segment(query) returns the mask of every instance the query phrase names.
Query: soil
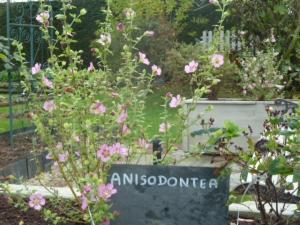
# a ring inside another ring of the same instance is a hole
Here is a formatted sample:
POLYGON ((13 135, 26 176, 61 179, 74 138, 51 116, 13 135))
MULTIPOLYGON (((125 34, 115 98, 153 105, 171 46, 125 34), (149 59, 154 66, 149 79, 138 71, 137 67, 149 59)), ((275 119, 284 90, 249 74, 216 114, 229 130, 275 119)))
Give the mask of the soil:
MULTIPOLYGON (((17 134, 14 138, 14 146, 10 146, 9 144, 9 140, 8 135, 6 136, 0 136, 0 169, 6 166, 11 163, 23 158, 33 149, 33 142, 35 138, 34 134, 30 133, 24 133, 22 134, 17 134)), ((37 147, 42 147, 39 143, 37 147)))
MULTIPOLYGON (((31 209, 25 212, 20 209, 15 207, 11 204, 9 204, 7 198, 6 199, 3 195, 1 196, 0 194, 0 225, 21 225, 19 224, 26 225, 53 225, 53 224, 44 220, 40 212, 35 210, 31 209)), ((251 219, 241 218, 239 221, 239 225, 260 225, 259 221, 255 221, 251 219)), ((64 225, 84 225, 86 224, 80 223, 69 222, 64 225)), ((289 222, 288 225, 300 225, 300 221, 295 221, 293 222, 289 222)), ((230 223, 235 224, 236 224, 236 218, 231 216, 230 219, 230 223)), ((44 206, 49 209, 51 207, 48 203, 44 206)), ((60 214, 60 211, 56 213, 60 214)))
MULTIPOLYGON (((52 223, 48 222, 45 221, 41 215, 41 213, 35 210, 31 209, 25 212, 20 209, 16 208, 12 205, 8 203, 7 199, 3 196, 0 196, 0 225, 21 225, 19 224, 26 225, 53 225, 52 223)), ((78 225, 80 224, 76 223, 71 222, 66 224, 64 225, 78 225)), ((49 206, 48 207, 46 203, 46 208, 50 207, 49 206)), ((81 225, 85 225, 81 223, 80 225, 81 225)))

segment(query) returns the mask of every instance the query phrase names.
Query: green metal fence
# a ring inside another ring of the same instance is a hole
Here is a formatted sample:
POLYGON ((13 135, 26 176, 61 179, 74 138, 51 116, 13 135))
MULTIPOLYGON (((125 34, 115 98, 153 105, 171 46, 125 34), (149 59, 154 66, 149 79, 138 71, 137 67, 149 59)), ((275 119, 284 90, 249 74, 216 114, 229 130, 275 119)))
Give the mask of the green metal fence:
MULTIPOLYGON (((9 53, 11 53, 11 45, 12 39, 22 43, 23 45, 26 56, 26 60, 28 63, 28 67, 32 67, 37 62, 44 64, 46 63, 48 55, 47 48, 43 40, 39 25, 35 19, 39 9, 39 2, 32 0, 9 0, 5 3, 6 11, 6 27, 7 45, 9 53)), ((8 135, 10 144, 13 145, 13 137, 18 132, 33 127, 28 118, 28 114, 30 110, 28 107, 28 97, 22 93, 21 82, 17 66, 13 66, 12 69, 5 69, 1 71, 0 76, 0 135, 8 135)))

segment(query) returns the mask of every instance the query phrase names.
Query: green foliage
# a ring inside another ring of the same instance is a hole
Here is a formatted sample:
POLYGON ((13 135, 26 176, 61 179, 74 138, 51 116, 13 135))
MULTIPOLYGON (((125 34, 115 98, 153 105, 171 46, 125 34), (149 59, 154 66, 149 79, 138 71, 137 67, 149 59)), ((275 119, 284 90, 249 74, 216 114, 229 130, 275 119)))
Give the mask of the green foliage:
POLYGON ((300 56, 299 52, 300 42, 300 2, 297 0, 268 0, 264 1, 256 0, 235 0, 233 5, 231 14, 241 23, 237 24, 239 30, 247 31, 246 37, 249 43, 251 42, 254 47, 259 50, 264 50, 264 41, 272 39, 276 40, 275 47, 275 51, 279 53, 278 57, 279 59, 279 68, 284 72, 288 72, 284 80, 289 84, 287 89, 292 96, 293 91, 298 89, 300 80, 299 66, 300 56))
MULTIPOLYGON (((224 128, 219 130, 212 134, 208 143, 213 147, 218 149, 221 156, 228 160, 226 165, 233 163, 238 164, 242 172, 240 177, 242 181, 248 181, 250 175, 253 180, 249 185, 244 194, 247 195, 248 188, 252 188, 254 197, 258 204, 258 209, 260 212, 263 223, 273 216, 275 216, 277 221, 286 222, 282 215, 283 211, 279 211, 277 208, 273 208, 274 215, 269 214, 264 206, 272 202, 278 204, 280 193, 288 192, 295 194, 299 192, 299 188, 294 184, 299 182, 299 151, 300 141, 299 137, 300 131, 300 108, 297 109, 296 112, 288 115, 281 115, 279 111, 271 108, 267 110, 269 116, 264 125, 265 130, 263 134, 266 145, 262 148, 258 145, 254 145, 254 141, 251 136, 243 132, 248 141, 248 149, 235 148, 234 137, 241 137, 242 130, 236 125, 231 122, 225 122, 224 128), (270 193, 267 197, 262 197, 262 190, 259 185, 264 185, 270 193), (283 134, 282 130, 289 131, 283 134), (257 176, 261 179, 256 180, 257 176)), ((234 201, 238 200, 245 201, 243 196, 240 200, 234 195, 231 199, 234 201)), ((286 203, 283 199, 281 202, 286 203)))
POLYGON ((271 100, 277 98, 283 90, 284 86, 284 78, 285 74, 278 69, 278 62, 277 58, 278 54, 274 49, 273 46, 266 45, 266 49, 263 51, 256 51, 255 56, 250 50, 244 49, 240 56, 238 60, 241 67, 240 69, 239 78, 240 82, 239 83, 244 95, 251 99, 252 98, 256 100, 271 100))

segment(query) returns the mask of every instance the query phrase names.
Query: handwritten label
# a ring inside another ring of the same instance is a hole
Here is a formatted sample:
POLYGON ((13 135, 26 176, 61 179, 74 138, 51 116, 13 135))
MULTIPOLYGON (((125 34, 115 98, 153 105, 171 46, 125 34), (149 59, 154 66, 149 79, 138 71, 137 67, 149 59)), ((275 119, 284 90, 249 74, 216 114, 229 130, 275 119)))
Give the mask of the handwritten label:
POLYGON ((110 172, 110 182, 113 183, 118 192, 112 199, 112 208, 119 212, 120 216, 116 220, 112 222, 112 225, 122 225, 126 224, 135 225, 181 225, 185 224, 192 225, 228 225, 228 213, 227 202, 229 190, 229 178, 225 177, 221 178, 216 176, 214 168, 185 167, 165 166, 120 165, 114 165, 110 172))
POLYGON ((204 189, 217 189, 218 187, 218 183, 217 179, 203 179, 199 177, 184 177, 186 178, 180 177, 169 177, 162 175, 153 176, 141 175, 132 173, 126 174, 128 173, 113 173, 111 176, 111 183, 112 183, 119 186, 124 185, 129 185, 152 186, 164 186, 173 187, 188 188, 190 187, 204 189))

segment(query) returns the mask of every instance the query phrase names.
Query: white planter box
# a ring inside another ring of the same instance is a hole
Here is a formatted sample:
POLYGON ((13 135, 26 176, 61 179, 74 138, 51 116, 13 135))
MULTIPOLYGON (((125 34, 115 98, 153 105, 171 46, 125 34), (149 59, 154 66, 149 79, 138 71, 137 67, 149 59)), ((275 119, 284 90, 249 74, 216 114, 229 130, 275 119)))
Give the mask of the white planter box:
MULTIPOLYGON (((193 148, 197 147, 198 143, 207 140, 207 135, 202 135, 190 136, 193 132, 201 130, 202 128, 200 124, 201 119, 196 122, 199 115, 206 120, 210 118, 214 118, 214 128, 222 128, 225 121, 231 121, 235 123, 241 127, 247 130, 249 125, 250 125, 253 131, 252 135, 255 140, 259 139, 263 130, 263 124, 266 118, 267 118, 267 114, 265 110, 267 106, 274 106, 274 101, 248 101, 236 100, 224 99, 213 101, 203 99, 203 100, 196 102, 195 110, 191 112, 187 121, 188 128, 183 132, 183 150, 187 151, 193 148), (205 113, 205 111, 209 106, 213 106, 213 110, 205 113)), ((235 140, 235 143, 244 148, 248 148, 247 147, 246 139, 242 137, 235 140)), ((185 110, 188 110, 191 106, 193 104, 191 100, 187 100, 184 104, 185 110)))

